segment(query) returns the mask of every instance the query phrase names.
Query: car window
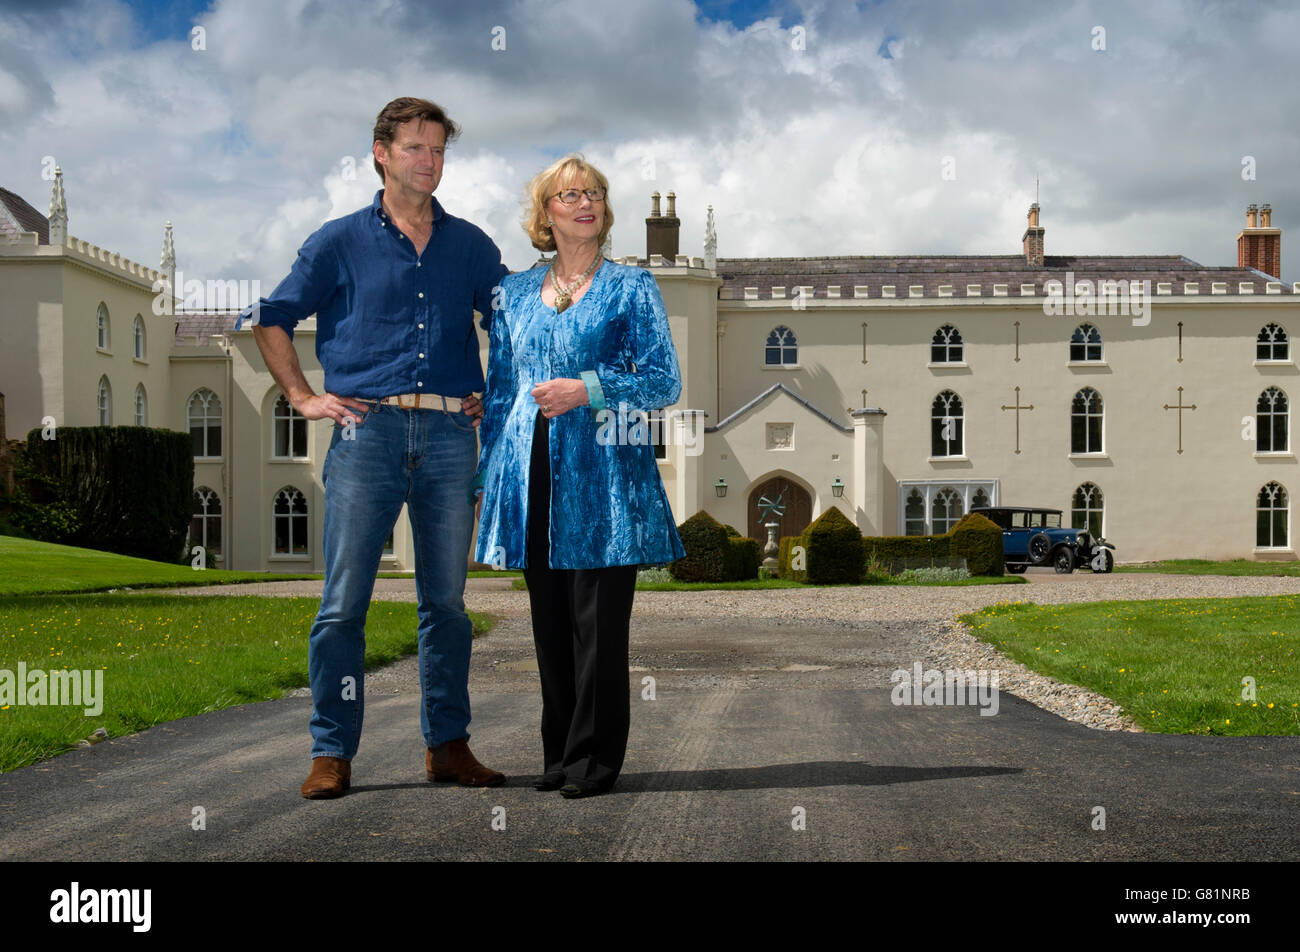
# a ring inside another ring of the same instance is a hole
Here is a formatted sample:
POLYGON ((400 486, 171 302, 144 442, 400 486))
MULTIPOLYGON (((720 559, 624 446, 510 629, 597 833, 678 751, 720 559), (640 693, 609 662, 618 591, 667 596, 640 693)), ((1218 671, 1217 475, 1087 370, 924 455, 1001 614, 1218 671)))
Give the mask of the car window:
POLYGON ((1050 528, 1061 528, 1061 513, 1045 513, 1045 525, 1050 528))
POLYGON ((1014 512, 1010 514, 1011 516, 1011 528, 1028 528, 1027 518, 1029 514, 1022 512, 1014 512))

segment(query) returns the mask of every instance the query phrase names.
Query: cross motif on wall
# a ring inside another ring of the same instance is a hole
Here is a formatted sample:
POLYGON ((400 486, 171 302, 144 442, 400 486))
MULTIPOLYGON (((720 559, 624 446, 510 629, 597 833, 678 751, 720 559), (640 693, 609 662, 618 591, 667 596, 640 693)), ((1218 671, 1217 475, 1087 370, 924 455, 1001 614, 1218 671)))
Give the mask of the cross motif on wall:
POLYGON ((1022 410, 1034 410, 1033 405, 1022 406, 1020 403, 1020 396, 1021 388, 1016 385, 1015 390, 1016 395, 1015 404, 1010 406, 1006 405, 1001 405, 1001 410, 1005 411, 1012 409, 1016 411, 1016 446, 1015 453, 1020 455, 1020 433, 1019 412, 1022 410))
POLYGON ((1181 415, 1183 410, 1196 410, 1196 405, 1182 405, 1183 387, 1179 385, 1178 390, 1178 403, 1174 405, 1164 404, 1163 407, 1165 410, 1174 409, 1178 409, 1178 454, 1183 454, 1182 439, 1182 424, 1181 415))

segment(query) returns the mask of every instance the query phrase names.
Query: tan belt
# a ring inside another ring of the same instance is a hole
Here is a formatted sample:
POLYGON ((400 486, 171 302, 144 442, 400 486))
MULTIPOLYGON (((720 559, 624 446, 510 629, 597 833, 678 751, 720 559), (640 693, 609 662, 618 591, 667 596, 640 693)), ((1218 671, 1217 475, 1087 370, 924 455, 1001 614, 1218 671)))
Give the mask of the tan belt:
POLYGON ((462 412, 462 399, 458 398, 426 393, 416 393, 392 396, 375 401, 363 401, 394 406, 406 409, 437 409, 452 412, 462 412))

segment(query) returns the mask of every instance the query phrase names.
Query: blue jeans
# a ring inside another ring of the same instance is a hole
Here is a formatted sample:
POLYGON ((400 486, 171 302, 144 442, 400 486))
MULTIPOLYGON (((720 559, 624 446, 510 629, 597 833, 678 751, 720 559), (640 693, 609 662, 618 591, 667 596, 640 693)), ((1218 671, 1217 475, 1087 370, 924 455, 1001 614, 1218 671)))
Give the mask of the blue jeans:
POLYGON ((351 761, 358 747, 363 721, 365 623, 382 551, 404 503, 408 505, 415 550, 415 577, 418 600, 418 647, 421 688, 421 729, 428 748, 468 736, 470 708, 467 683, 473 629, 462 602, 473 521, 470 487, 476 467, 477 439, 470 418, 465 414, 377 405, 357 422, 349 440, 346 429, 336 424, 324 466, 325 510, 323 538, 325 577, 321 606, 309 636, 309 673, 315 709, 311 721, 312 757, 329 756, 351 761))

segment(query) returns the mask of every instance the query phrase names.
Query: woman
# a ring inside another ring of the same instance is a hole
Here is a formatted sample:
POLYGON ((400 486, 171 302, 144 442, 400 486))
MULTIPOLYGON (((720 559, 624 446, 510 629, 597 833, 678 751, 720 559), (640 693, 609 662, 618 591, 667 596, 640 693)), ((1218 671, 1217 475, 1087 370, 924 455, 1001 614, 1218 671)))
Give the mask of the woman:
POLYGON ((599 250, 613 223, 606 177, 578 156, 568 156, 540 173, 530 184, 524 226, 535 248, 556 253, 550 262, 503 279, 500 306, 492 316, 478 477, 482 507, 476 558, 494 565, 523 568, 529 594, 543 699, 542 722, 544 773, 536 788, 575 798, 602 793, 612 788, 624 761, 630 720, 628 633, 637 569, 642 565, 665 564, 684 556, 649 440, 633 440, 645 432, 637 415, 672 404, 680 394, 679 366, 660 292, 649 272, 603 260, 599 250))

